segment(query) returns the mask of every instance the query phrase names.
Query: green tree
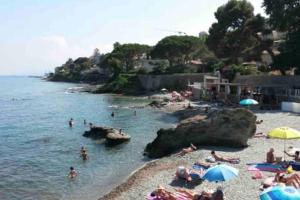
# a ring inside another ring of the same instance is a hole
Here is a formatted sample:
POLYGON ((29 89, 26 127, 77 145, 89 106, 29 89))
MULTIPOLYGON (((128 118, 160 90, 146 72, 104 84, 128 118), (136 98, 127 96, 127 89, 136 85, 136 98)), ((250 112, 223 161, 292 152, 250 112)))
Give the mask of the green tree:
POLYGON ((300 0, 264 0, 263 5, 267 14, 270 16, 270 23, 274 29, 276 29, 286 33, 285 42, 281 43, 279 50, 281 53, 274 58, 273 68, 281 70, 284 74, 286 69, 287 70, 293 67, 296 67, 298 72, 300 68, 300 0))
POLYGON ((257 36, 257 32, 262 31, 265 23, 264 18, 259 15, 254 16, 253 12, 254 8, 248 1, 244 0, 239 1, 237 0, 231 0, 227 3, 219 7, 215 13, 216 23, 213 23, 209 30, 209 35, 207 39, 207 44, 209 48, 214 52, 216 56, 222 59, 228 63, 235 63, 237 64, 250 59, 260 59, 260 56, 257 55, 255 50, 258 48, 260 42, 257 36))
POLYGON ((120 60, 121 60, 124 66, 126 72, 130 71, 134 67, 134 63, 135 61, 140 59, 143 55, 145 55, 149 54, 151 47, 147 45, 137 44, 138 43, 134 43, 132 44, 127 44, 117 45, 116 47, 112 52, 113 56, 114 56, 120 60))
POLYGON ((152 51, 151 50, 151 55, 153 58, 168 59, 171 67, 177 64, 181 64, 179 65, 186 64, 190 59, 200 58, 201 53, 205 54, 205 53, 209 52, 202 38, 200 38, 192 36, 168 36, 159 41, 154 47, 152 51))

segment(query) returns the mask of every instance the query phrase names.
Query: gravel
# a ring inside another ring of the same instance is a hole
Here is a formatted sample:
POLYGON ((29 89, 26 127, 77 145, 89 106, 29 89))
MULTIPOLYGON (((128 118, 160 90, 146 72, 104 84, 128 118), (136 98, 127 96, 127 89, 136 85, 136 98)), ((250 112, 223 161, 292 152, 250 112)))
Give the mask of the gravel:
MULTIPOLYGON (((147 194, 155 189, 159 184, 172 191, 175 188, 183 188, 190 189, 194 191, 213 190, 222 183, 211 183, 204 181, 197 185, 190 185, 183 182, 173 182, 176 167, 180 165, 184 165, 191 168, 191 165, 196 161, 204 161, 209 155, 211 150, 215 150, 218 154, 227 156, 240 157, 241 161, 239 164, 229 164, 239 170, 239 176, 232 180, 221 184, 223 185, 225 194, 227 200, 252 200, 259 199, 260 192, 259 188, 263 179, 259 180, 252 179, 249 171, 247 171, 247 163, 258 162, 264 162, 266 153, 272 146, 275 150, 275 156, 283 156, 284 141, 277 139, 254 138, 248 141, 249 147, 242 149, 224 148, 204 146, 199 148, 198 150, 182 157, 178 157, 174 155, 150 162, 143 167, 134 172, 125 182, 101 199, 114 199, 119 200, 144 199, 147 194)), ((257 126, 257 132, 262 132, 266 134, 271 129, 283 126, 286 126, 300 130, 300 118, 298 114, 283 112, 277 112, 270 111, 266 112, 256 112, 258 119, 265 121, 257 126)), ((290 140, 286 142, 286 146, 300 147, 300 140, 290 140)), ((264 172, 264 178, 272 175, 272 173, 264 172)))

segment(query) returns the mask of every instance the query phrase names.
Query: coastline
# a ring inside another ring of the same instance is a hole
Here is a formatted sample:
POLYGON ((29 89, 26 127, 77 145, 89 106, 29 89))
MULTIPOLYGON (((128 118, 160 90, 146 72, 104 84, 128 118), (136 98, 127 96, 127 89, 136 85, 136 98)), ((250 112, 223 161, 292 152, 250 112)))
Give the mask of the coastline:
MULTIPOLYGON (((184 188, 193 189, 193 191, 214 190, 218 184, 214 183, 209 183, 205 181, 202 184, 190 186, 185 184, 184 182, 180 183, 174 182, 173 179, 177 166, 182 165, 189 167, 196 161, 203 161, 209 154, 211 150, 219 151, 221 155, 236 157, 241 157, 241 163, 233 165, 232 166, 240 170, 239 177, 229 182, 225 182, 223 185, 225 189, 225 195, 229 200, 252 199, 258 199, 260 192, 259 188, 262 180, 255 180, 251 178, 251 173, 247 169, 247 163, 260 162, 265 162, 265 154, 271 147, 275 148, 275 154, 278 155, 283 156, 283 141, 277 139, 253 138, 248 141, 249 145, 247 148, 241 149, 226 148, 209 146, 205 146, 201 147, 196 151, 179 158, 178 156, 172 155, 148 162, 130 174, 123 182, 98 200, 108 200, 145 199, 145 196, 157 188, 159 184, 171 191, 175 188, 184 188)), ((267 112, 255 112, 259 119, 264 120, 263 124, 258 125, 258 132, 266 133, 271 129, 280 126, 289 126, 295 128, 300 129, 300 125, 295 123, 298 119, 298 115, 296 114, 277 111, 269 111, 267 112), (273 124, 275 120, 277 124, 273 124)), ((291 140, 287 144, 296 148, 299 142, 296 140, 291 140)), ((274 174, 267 172, 263 172, 265 178, 270 176, 274 176, 274 174)))

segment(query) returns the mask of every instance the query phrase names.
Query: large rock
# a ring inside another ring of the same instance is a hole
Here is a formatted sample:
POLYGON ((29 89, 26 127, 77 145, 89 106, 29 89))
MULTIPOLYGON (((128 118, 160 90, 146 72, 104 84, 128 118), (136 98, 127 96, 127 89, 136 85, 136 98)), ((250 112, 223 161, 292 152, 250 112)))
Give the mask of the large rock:
POLYGON ((167 155, 175 151, 188 146, 192 143, 197 146, 200 145, 226 146, 231 147, 247 147, 247 140, 255 134, 256 130, 256 117, 250 110, 239 108, 237 109, 226 109, 219 111, 215 111, 206 116, 198 115, 188 119, 181 121, 177 127, 172 129, 161 129, 157 132, 157 136, 153 142, 148 144, 145 149, 145 153, 150 157, 155 158, 167 155))
POLYGON ((117 130, 113 128, 96 126, 94 127, 93 127, 88 131, 84 131, 86 132, 82 135, 85 137, 89 137, 93 139, 100 139, 105 138, 107 143, 108 144, 110 145, 119 144, 126 141, 130 140, 130 136, 124 133, 125 132, 120 133, 119 130, 117 130))

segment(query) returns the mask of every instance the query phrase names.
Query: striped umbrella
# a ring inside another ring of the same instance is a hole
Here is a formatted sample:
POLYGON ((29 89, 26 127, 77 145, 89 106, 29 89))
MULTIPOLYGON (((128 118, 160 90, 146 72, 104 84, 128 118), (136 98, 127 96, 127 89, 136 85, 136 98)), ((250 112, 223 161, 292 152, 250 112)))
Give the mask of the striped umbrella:
POLYGON ((267 189, 260 194, 260 200, 299 200, 300 198, 300 192, 296 189, 293 187, 282 187, 274 186, 276 187, 271 187, 267 189))

